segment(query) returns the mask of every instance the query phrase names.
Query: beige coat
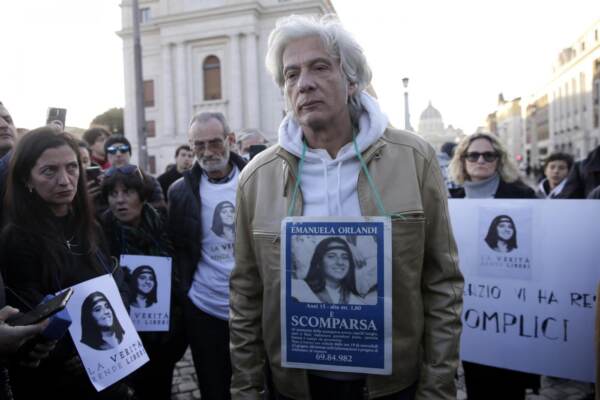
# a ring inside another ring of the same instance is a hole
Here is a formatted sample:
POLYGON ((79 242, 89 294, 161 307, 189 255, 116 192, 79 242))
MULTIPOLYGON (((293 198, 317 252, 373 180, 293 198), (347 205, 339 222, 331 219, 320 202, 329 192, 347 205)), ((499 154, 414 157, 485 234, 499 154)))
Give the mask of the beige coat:
MULTIPOLYGON (((434 150, 425 142, 413 134, 387 128, 383 136, 362 154, 388 213, 392 215, 392 308, 392 375, 367 375, 368 396, 373 398, 397 392, 418 381, 417 400, 456 399, 454 375, 457 368, 461 322, 463 278, 459 270, 457 252, 449 221, 446 191, 434 150)), ((309 399, 306 369, 281 368, 280 294, 280 226, 291 200, 299 159, 277 145, 256 157, 242 172, 237 193, 236 264, 230 279, 230 325, 232 368, 232 399, 259 399, 264 383, 263 367, 265 358, 269 360, 276 388, 282 395, 296 399, 309 399)), ((379 214, 365 174, 361 171, 358 181, 358 195, 362 214, 366 216, 379 214)), ((301 215, 302 199, 299 195, 293 215, 301 215)))

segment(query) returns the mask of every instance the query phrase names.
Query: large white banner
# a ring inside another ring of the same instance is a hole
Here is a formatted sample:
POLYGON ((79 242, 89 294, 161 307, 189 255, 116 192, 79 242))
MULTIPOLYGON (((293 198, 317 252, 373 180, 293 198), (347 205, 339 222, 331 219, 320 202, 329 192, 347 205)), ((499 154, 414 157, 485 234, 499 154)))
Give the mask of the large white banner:
POLYGON ((449 201, 452 224, 459 251, 460 264, 465 280, 461 358, 468 361, 527 372, 592 382, 594 378, 595 351, 594 342, 595 290, 600 277, 600 202, 588 200, 456 200, 449 201))

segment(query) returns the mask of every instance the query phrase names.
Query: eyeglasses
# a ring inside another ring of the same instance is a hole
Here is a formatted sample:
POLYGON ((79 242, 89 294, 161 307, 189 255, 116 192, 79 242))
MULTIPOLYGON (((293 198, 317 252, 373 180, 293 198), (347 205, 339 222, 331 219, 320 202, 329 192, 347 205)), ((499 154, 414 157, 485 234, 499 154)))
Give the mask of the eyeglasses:
POLYGON ((219 138, 220 139, 214 139, 207 141, 194 141, 193 144, 194 149, 199 152, 203 152, 207 149, 214 152, 220 151, 224 149, 225 141, 219 138))
POLYGON ((143 183, 144 177, 141 171, 137 166, 132 164, 129 164, 121 167, 110 167, 104 174, 106 178, 109 178, 117 173, 120 173, 126 175, 130 175, 135 173, 139 176, 143 183))
POLYGON ((499 158, 499 154, 495 152, 482 152, 484 153, 476 152, 468 152, 462 157, 465 159, 470 162, 476 162, 481 158, 479 157, 483 157, 484 161, 490 163, 498 159, 499 158))
POLYGON ((113 146, 109 146, 106 150, 108 154, 112 154, 113 155, 117 153, 117 152, 124 153, 129 153, 130 151, 130 146, 123 144, 123 145, 113 146))

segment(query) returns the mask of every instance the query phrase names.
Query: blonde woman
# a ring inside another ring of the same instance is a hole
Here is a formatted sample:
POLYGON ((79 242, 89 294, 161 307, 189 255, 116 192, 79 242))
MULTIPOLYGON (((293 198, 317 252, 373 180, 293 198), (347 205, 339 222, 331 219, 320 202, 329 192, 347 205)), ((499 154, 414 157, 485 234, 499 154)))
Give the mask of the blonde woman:
POLYGON ((473 135, 465 137, 457 146, 453 157, 449 165, 449 172, 454 182, 462 186, 464 190, 458 190, 452 193, 453 198, 536 198, 535 192, 520 180, 517 169, 510 159, 504 147, 494 135, 483 133, 478 133, 473 135))
MULTIPOLYGON (((463 186, 462 190, 451 193, 453 198, 536 198, 535 192, 520 180, 517 169, 509 158, 504 147, 494 135, 483 133, 479 133, 464 138, 458 145, 449 166, 450 175, 455 182, 463 186)), ((467 396, 469 400, 488 399, 491 392, 495 393, 497 398, 515 400, 525 399, 525 390, 530 387, 535 388, 539 387, 539 376, 530 374, 463 361, 467 396)), ((497 242, 489 246, 497 246, 497 242)), ((512 230, 514 234, 514 221, 512 230)))

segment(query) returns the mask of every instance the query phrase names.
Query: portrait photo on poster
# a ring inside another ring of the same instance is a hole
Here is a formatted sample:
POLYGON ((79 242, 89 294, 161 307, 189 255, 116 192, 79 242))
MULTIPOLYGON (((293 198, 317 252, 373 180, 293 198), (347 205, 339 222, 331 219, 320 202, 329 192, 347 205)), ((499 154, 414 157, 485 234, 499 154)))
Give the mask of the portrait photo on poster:
POLYGON ((69 327, 69 332, 74 343, 84 368, 96 390, 100 391, 133 372, 149 360, 138 334, 132 323, 114 279, 111 275, 106 274, 75 285, 73 295, 66 308, 73 322, 69 327))
POLYGON ((141 265, 136 267, 131 274, 131 280, 132 288, 130 302, 130 307, 139 308, 147 308, 157 303, 157 286, 158 284, 155 271, 150 265, 141 265))
POLYGON ((170 322, 171 281, 172 277, 172 263, 170 257, 131 255, 125 254, 120 257, 120 265, 124 269, 130 285, 129 295, 130 309, 130 317, 137 331, 168 331, 170 322))
POLYGON ((87 296, 84 301, 81 308, 81 342, 97 350, 107 350, 116 348, 123 340, 125 332, 118 319, 110 302, 102 292, 96 291, 87 296))
POLYGON ((500 277, 530 280, 532 276, 532 263, 533 259, 532 250, 532 210, 527 207, 495 208, 482 207, 479 211, 479 230, 478 234, 479 268, 479 276, 500 277))
POLYGON ((377 278, 377 242, 374 236, 313 236, 296 235, 292 240, 293 278, 291 284, 291 298, 298 302, 306 303, 365 305, 372 305, 377 304, 378 283, 377 278))

